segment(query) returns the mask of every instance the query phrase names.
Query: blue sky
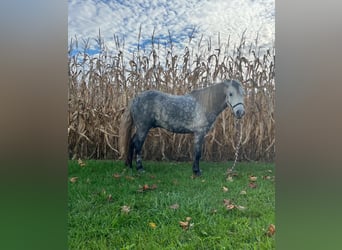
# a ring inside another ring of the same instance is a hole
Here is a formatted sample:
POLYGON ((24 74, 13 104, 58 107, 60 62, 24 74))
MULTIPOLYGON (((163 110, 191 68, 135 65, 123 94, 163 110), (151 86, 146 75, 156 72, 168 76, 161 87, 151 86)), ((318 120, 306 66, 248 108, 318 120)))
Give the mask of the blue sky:
POLYGON ((270 47, 274 44, 275 0, 157 0, 125 0, 68 0, 69 9, 68 32, 69 41, 76 36, 80 40, 90 38, 96 38, 100 29, 106 44, 110 49, 115 49, 114 34, 125 41, 125 47, 129 52, 137 48, 139 28, 141 24, 141 46, 149 46, 153 30, 155 30, 155 38, 162 44, 168 41, 170 32, 174 46, 179 49, 188 46, 190 32, 195 29, 192 45, 196 45, 202 34, 206 40, 209 36, 213 42, 217 42, 218 33, 220 33, 221 42, 226 42, 230 36, 230 44, 238 44, 243 31, 246 30, 246 37, 252 41, 259 34, 258 44, 263 47, 270 47))

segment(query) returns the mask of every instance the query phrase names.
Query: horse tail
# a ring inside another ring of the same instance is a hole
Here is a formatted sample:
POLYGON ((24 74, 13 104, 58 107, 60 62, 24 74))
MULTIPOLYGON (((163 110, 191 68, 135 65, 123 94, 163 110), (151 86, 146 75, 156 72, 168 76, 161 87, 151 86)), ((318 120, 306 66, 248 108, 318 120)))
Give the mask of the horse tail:
POLYGON ((127 158, 129 147, 130 142, 132 134, 133 122, 133 120, 131 112, 131 102, 127 107, 123 114, 121 118, 121 120, 119 132, 119 141, 120 159, 122 159, 127 158))

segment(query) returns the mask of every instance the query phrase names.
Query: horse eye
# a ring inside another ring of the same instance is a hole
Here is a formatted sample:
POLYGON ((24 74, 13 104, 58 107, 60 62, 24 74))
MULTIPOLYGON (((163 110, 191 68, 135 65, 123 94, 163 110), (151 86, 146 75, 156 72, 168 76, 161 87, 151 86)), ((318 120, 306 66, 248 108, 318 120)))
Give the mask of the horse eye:
POLYGON ((234 95, 231 93, 229 93, 229 96, 232 97, 234 95))

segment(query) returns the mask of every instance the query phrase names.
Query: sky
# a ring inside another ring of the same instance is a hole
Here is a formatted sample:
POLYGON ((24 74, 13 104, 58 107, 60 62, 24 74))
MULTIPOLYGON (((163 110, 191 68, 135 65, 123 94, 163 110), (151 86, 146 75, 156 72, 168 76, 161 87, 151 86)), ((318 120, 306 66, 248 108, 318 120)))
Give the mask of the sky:
MULTIPOLYGON (((68 0, 68 35, 69 41, 76 36, 79 41, 90 38, 93 47, 95 40, 99 33, 99 29, 107 47, 111 49, 115 49, 114 35, 124 42, 127 51, 134 51, 137 47, 139 30, 141 26, 140 48, 146 48, 150 46, 153 29, 155 40, 162 44, 167 43, 171 34, 173 45, 179 49, 189 45, 189 36, 193 34, 191 44, 196 45, 203 35, 204 39, 211 39, 213 43, 217 43, 219 33, 221 42, 228 42, 232 45, 238 44, 244 31, 248 43, 255 40, 258 33, 258 46, 268 48, 273 46, 275 39, 275 0, 149 0, 68 0)), ((97 51, 94 46, 92 52, 97 51)))

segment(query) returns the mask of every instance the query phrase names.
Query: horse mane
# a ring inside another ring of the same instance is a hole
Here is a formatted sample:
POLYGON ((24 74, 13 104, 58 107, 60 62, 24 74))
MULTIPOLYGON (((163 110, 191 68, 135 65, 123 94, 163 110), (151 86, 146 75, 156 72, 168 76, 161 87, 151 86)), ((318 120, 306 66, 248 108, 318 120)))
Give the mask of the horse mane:
POLYGON ((226 95, 224 90, 225 86, 223 82, 221 82, 202 89, 195 90, 189 93, 192 96, 200 103, 205 111, 205 113, 208 113, 220 111, 224 108, 226 104, 225 101, 226 95))

